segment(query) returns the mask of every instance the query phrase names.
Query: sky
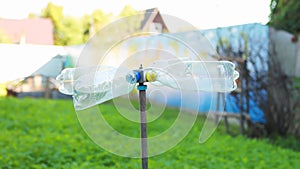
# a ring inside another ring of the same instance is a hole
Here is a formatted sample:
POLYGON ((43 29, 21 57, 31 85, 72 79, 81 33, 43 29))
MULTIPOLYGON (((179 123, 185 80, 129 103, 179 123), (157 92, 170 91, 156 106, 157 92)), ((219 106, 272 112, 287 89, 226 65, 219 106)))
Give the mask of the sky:
POLYGON ((205 29, 230 26, 251 23, 257 23, 266 24, 268 21, 268 17, 270 12, 269 5, 271 0, 0 0, 0 18, 21 19, 26 18, 30 12, 31 13, 40 14, 42 9, 46 7, 49 2, 53 2, 53 3, 64 7, 64 14, 77 17, 92 13, 96 9, 100 9, 107 13, 111 12, 116 15, 122 10, 125 5, 131 5, 134 9, 141 10, 157 7, 161 13, 174 16, 186 21, 199 29, 205 29))

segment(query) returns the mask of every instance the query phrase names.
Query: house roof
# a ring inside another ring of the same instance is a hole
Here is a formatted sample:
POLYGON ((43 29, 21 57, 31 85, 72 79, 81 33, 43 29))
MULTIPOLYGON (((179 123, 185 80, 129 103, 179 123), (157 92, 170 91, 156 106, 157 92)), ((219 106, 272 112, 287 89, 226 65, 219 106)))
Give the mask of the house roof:
POLYGON ((164 21, 163 18, 160 13, 158 9, 156 8, 150 8, 152 9, 147 9, 145 12, 145 16, 141 23, 141 29, 143 30, 147 30, 149 27, 151 22, 152 23, 161 23, 163 27, 163 30, 166 32, 168 32, 168 30, 167 26, 164 21))
POLYGON ((6 33, 9 36, 13 43, 19 43, 23 41, 25 41, 25 43, 34 44, 51 45, 54 43, 53 40, 53 25, 50 19, 38 18, 34 18, 36 19, 25 19, 21 20, 7 19, 0 19, 0 29, 6 33))
POLYGON ((54 78, 58 75, 59 75, 62 70, 63 70, 64 66, 65 58, 61 55, 57 55, 54 57, 46 63, 33 73, 31 74, 34 75, 41 75, 54 78))
POLYGON ((162 32, 165 33, 174 33, 181 32, 192 31, 197 30, 197 28, 185 21, 181 19, 174 16, 169 15, 165 14, 161 14, 158 8, 152 8, 144 11, 143 10, 144 15, 144 19, 141 22, 140 28, 144 31, 151 31, 152 26, 153 27, 152 23, 160 23, 162 26, 162 32))

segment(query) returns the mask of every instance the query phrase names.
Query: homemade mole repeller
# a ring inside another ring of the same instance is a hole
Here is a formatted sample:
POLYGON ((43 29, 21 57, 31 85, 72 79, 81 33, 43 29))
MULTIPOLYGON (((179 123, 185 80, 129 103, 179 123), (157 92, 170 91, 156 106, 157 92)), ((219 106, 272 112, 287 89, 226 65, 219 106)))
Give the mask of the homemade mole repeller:
MULTIPOLYGON (((145 36, 145 32, 139 30, 141 29, 127 29, 123 32, 119 28, 125 25, 123 23, 133 23, 133 21, 138 20, 147 14, 144 14, 126 18, 110 24, 93 37, 83 51, 78 61, 77 67, 64 69, 57 78, 60 83, 59 91, 69 95, 73 95, 74 106, 79 120, 84 130, 94 142, 104 149, 117 155, 134 158, 142 158, 142 169, 148 168, 148 157, 160 154, 174 147, 190 130, 196 119, 196 115, 185 116, 180 110, 178 117, 170 129, 155 137, 147 137, 147 123, 148 123, 146 111, 146 90, 154 88, 166 87, 176 91, 185 91, 197 93, 201 92, 232 92, 236 87, 236 80, 239 75, 235 69, 235 65, 228 61, 215 61, 211 59, 200 58, 199 53, 208 52, 212 51, 204 37, 183 37, 146 32, 155 36, 145 36), (126 136, 114 130, 104 119, 97 105, 120 96, 125 96, 135 89, 135 85, 139 95, 139 108, 140 138, 134 138, 126 136), (166 44, 177 43, 186 51, 190 52, 189 56, 181 57, 157 45, 165 41, 170 42, 166 44), (133 52, 117 54, 113 50, 121 51, 128 48, 132 44, 136 45, 133 52), (118 30, 117 37, 110 37, 113 30, 118 30), (182 125, 184 123, 188 124, 186 126, 182 125)), ((213 127, 200 136, 200 142, 204 142, 214 129, 213 127)), ((174 17, 166 16, 180 25, 185 25, 185 22, 174 17)), ((183 95, 182 102, 186 101, 183 95)))

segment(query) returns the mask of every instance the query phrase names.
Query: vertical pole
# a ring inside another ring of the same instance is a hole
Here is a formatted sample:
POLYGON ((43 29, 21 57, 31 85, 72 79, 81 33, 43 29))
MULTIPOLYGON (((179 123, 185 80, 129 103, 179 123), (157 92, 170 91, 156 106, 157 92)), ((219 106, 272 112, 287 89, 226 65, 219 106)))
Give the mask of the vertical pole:
POLYGON ((244 83, 245 69, 244 65, 245 67, 245 60, 242 64, 241 73, 240 79, 241 83, 241 87, 240 100, 240 112, 241 110, 240 115, 240 132, 243 136, 244 132, 244 96, 245 88, 244 83))
POLYGON ((215 120, 215 125, 217 125, 219 121, 219 118, 218 113, 220 115, 221 115, 220 112, 219 106, 220 108, 219 104, 220 106, 220 102, 219 95, 220 94, 218 91, 217 96, 216 110, 216 114, 218 115, 214 116, 216 117, 215 120))
POLYGON ((50 78, 48 77, 46 77, 46 84, 44 94, 44 98, 48 99, 49 97, 50 99, 50 78))
MULTIPOLYGON (((225 107, 225 102, 224 97, 225 99, 225 94, 224 93, 220 93, 219 91, 218 96, 218 102, 221 102, 222 104, 223 107, 224 105, 225 114, 222 115, 224 115, 223 118, 224 116, 224 121, 226 132, 228 135, 230 133, 229 126, 229 124, 227 114, 225 107)), ((222 108, 221 106, 220 108, 222 108)))
MULTIPOLYGON (((247 68, 247 60, 245 60, 245 76, 244 74, 245 79, 246 83, 245 81, 246 95, 246 106, 245 113, 249 115, 250 113, 250 108, 249 106, 250 104, 249 100, 250 102, 249 97, 249 72, 247 68)), ((248 127, 251 125, 251 121, 250 121, 247 119, 246 118, 248 127)))
POLYGON ((148 169, 148 151, 147 134, 147 128, 146 111, 146 90, 147 86, 142 83, 139 83, 138 87, 139 93, 140 112, 140 126, 141 142, 141 146, 142 164, 142 169, 148 169))
POLYGON ((139 70, 140 77, 139 81, 138 79, 139 84, 137 87, 138 91, 139 89, 139 94, 140 112, 140 129, 141 147, 142 166, 142 169, 148 169, 148 152, 147 133, 147 128, 146 109, 146 92, 147 86, 143 84, 146 82, 146 77, 145 79, 143 68, 141 63, 139 70))
MULTIPOLYGON (((229 126, 228 121, 225 104, 225 94, 220 92, 218 92, 217 95, 217 110, 219 114, 221 109, 222 111, 224 107, 224 109, 225 113, 221 114, 222 116, 223 114, 224 120, 226 131, 226 133, 229 134, 229 126)), ((221 68, 220 66, 218 70, 218 75, 221 77, 224 73, 222 69, 221 68)))

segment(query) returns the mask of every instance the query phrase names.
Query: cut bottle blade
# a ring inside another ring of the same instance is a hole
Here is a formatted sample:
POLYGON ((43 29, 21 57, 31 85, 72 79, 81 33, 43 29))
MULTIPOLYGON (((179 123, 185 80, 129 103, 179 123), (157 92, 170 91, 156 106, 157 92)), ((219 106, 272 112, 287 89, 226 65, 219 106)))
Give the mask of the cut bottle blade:
POLYGON ((237 85, 235 81, 238 78, 239 74, 235 69, 235 65, 231 62, 225 61, 181 61, 165 67, 163 68, 152 68, 156 74, 156 81, 164 85, 172 88, 190 91, 195 91, 218 92, 228 92, 232 91, 236 89, 237 85))
POLYGON ((57 76, 57 79, 60 83, 59 91, 65 94, 73 95, 74 106, 76 110, 82 110, 109 100, 126 94, 133 90, 135 83, 129 83, 126 79, 126 75, 131 73, 131 71, 127 69, 123 68, 118 69, 110 67, 90 67, 86 68, 69 68, 64 70, 61 74, 57 76))

